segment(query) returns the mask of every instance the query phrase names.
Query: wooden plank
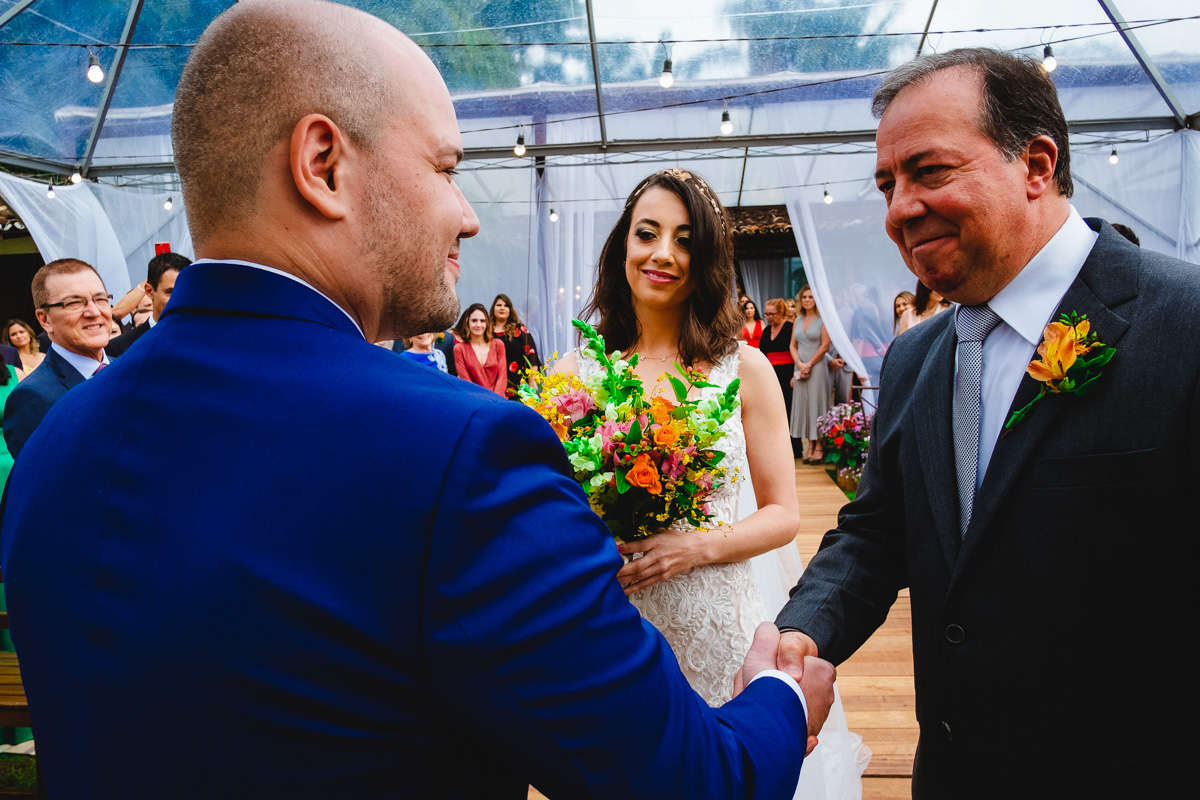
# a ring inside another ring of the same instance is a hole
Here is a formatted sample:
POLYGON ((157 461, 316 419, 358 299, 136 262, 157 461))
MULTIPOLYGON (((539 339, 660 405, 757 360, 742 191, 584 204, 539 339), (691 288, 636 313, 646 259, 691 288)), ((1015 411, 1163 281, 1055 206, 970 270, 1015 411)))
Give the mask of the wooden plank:
POLYGON ((907 777, 902 778, 890 777, 886 778, 875 777, 863 779, 863 800, 911 800, 911 779, 907 777))
POLYGON ((863 777, 902 777, 911 778, 913 759, 912 754, 904 755, 885 755, 873 754, 871 761, 863 777))

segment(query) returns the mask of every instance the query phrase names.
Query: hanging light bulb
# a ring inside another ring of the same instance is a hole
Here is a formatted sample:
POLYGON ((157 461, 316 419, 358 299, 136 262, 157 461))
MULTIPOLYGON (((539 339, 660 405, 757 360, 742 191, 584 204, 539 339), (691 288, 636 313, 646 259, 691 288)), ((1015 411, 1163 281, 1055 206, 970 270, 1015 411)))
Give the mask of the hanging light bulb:
POLYGON ((833 196, 830 194, 827 188, 825 188, 823 194, 823 202, 828 205, 832 204, 834 200, 833 196))
POLYGON ((523 132, 519 132, 516 142, 513 148, 514 154, 518 157, 523 157, 526 152, 526 148, 524 140, 523 132))
POLYGON ((55 197, 55 193, 53 183, 49 184, 48 185, 46 194, 48 199, 52 199, 55 197))
POLYGON ((550 222, 557 222, 559 218, 558 214, 552 207, 549 212, 549 218, 550 222))
POLYGON ((665 89, 671 88, 674 84, 672 61, 669 56, 664 59, 662 70, 658 80, 660 86, 665 89))
POLYGON ((169 212, 173 207, 173 199, 170 195, 163 204, 163 208, 169 212))
POLYGON ((1119 158, 1116 147, 1114 147, 1111 152, 1108 158, 1108 162, 1113 165, 1115 165, 1119 162, 1119 158))
POLYGON ((79 184, 82 180, 82 176, 79 171, 75 171, 70 175, 69 179, 72 184, 79 184))
POLYGON ((86 72, 87 79, 94 84, 98 84, 104 81, 105 74, 99 63, 97 56, 93 53, 89 53, 88 66, 86 72))
POLYGON ((1042 68, 1048 73, 1053 72, 1057 66, 1057 61, 1053 54, 1052 47, 1048 44, 1044 46, 1043 55, 1042 68))
POLYGON ((730 135, 733 131, 733 125, 728 108, 727 102, 726 102, 722 112, 720 127, 720 131, 722 135, 730 135))

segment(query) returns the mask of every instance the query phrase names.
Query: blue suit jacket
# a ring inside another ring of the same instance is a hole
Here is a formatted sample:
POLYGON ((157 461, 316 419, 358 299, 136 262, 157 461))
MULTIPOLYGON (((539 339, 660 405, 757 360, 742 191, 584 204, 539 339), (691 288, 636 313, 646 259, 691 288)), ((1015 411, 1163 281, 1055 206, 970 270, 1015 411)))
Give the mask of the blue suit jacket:
POLYGON ((69 390, 86 380, 78 371, 52 348, 47 353, 42 363, 27 376, 9 396, 3 410, 3 431, 7 447, 14 459, 43 419, 50 408, 69 390))
POLYGON ((199 264, 180 274, 168 313, 137 345, 53 409, 28 445, 10 481, 1 539, 12 629, 33 714, 45 784, 50 797, 523 797, 530 781, 553 798, 790 798, 802 758, 805 722, 799 699, 781 680, 761 679, 725 707, 711 710, 688 686, 663 638, 637 615, 614 579, 621 559, 568 472, 562 446, 533 411, 366 343, 344 313, 308 288, 270 273, 237 265, 199 264), (138 769, 123 755, 137 741, 138 769))

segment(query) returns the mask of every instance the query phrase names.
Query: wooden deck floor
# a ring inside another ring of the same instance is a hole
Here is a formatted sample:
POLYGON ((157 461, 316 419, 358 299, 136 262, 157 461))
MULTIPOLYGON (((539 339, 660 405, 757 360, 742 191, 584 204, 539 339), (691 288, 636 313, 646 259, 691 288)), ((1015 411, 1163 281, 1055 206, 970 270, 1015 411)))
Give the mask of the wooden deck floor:
MULTIPOLYGON (((852 658, 838 668, 838 683, 850 729, 861 735, 873 754, 863 779, 863 800, 897 800, 910 798, 911 770, 918 734, 915 711, 911 646, 911 610, 906 590, 897 601, 885 623, 852 658)), ((845 501, 844 496, 820 466, 808 466, 796 461, 796 486, 801 509, 801 526, 796 542, 805 565, 817 550, 823 535, 835 523, 837 511, 845 501)), ((531 788, 528 800, 547 800, 538 792, 531 788)))

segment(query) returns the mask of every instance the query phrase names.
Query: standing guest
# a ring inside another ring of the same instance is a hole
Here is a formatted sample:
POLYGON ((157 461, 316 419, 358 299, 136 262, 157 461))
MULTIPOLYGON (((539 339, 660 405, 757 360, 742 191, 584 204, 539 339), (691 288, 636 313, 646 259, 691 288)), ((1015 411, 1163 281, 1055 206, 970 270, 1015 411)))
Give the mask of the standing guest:
POLYGON ((915 300, 915 296, 912 292, 902 291, 894 298, 893 306, 894 310, 893 319, 893 335, 898 335, 899 331, 899 324, 904 312, 913 307, 915 300))
POLYGON ((1140 246, 1140 240, 1136 233, 1128 226, 1122 223, 1112 223, 1112 228, 1133 244, 1140 246))
POLYGON ((879 628, 902 589, 911 598, 912 648, 919 739, 913 773, 913 800, 1180 797, 1180 777, 1195 758, 1195 721, 1200 713, 1192 631, 1200 610, 1200 549, 1191 499, 1200 471, 1200 350, 1189 346, 1200 311, 1200 267, 1133 246, 1101 219, 1083 219, 1070 201, 1073 188, 1068 127, 1054 83, 1036 59, 974 47, 923 56, 885 75, 876 93, 876 183, 887 205, 884 227, 913 275, 959 305, 895 339, 888 352, 858 498, 842 509, 780 616, 782 658, 815 655, 842 663, 879 628), (1069 391, 1086 379, 1087 394, 1069 391))
POLYGON ((3 342, 16 349, 19 361, 16 365, 26 376, 42 364, 45 355, 41 350, 36 335, 32 326, 20 319, 10 319, 5 325, 3 332, 3 342))
POLYGON ((823 460, 823 451, 818 430, 818 419, 830 408, 831 386, 829 373, 824 364, 824 357, 830 346, 830 338, 817 309, 811 288, 805 285, 797 296, 800 315, 793 328, 790 349, 795 366, 791 379, 793 394, 790 419, 792 438, 805 440, 804 463, 817 464, 823 460))
POLYGON ((161 317, 170 298, 178 275, 186 267, 192 262, 184 256, 173 252, 156 254, 148 263, 146 281, 141 286, 150 304, 150 315, 140 322, 132 330, 117 337, 109 344, 107 351, 110 357, 120 356, 136 341, 155 325, 161 317))
POLYGON ((460 319, 460 327, 454 331, 459 340, 454 347, 454 356, 457 376, 496 393, 502 396, 506 396, 507 374, 504 343, 493 336, 492 328, 486 308, 480 303, 471 304, 460 319))
POLYGON ((897 335, 920 323, 928 320, 951 307, 951 302, 923 283, 918 281, 914 298, 910 307, 902 313, 896 324, 896 331, 897 335))
POLYGON ((762 318, 753 302, 747 298, 740 307, 744 322, 738 338, 744 341, 752 348, 758 348, 763 331, 763 325, 762 318))
POLYGON ((771 298, 765 304, 766 325, 761 335, 758 348, 765 355, 773 368, 779 384, 789 418, 792 398, 791 377, 794 370, 794 362, 790 348, 790 341, 792 337, 793 323, 786 319, 786 304, 783 298, 771 298))
POLYGON ((789 298, 785 301, 786 305, 786 317, 788 321, 794 323, 798 316, 797 305, 794 298, 789 298))
POLYGON ((153 302, 150 297, 144 296, 139 302, 131 314, 131 321, 130 325, 134 328, 143 326, 152 315, 153 311, 153 302))
MULTIPOLYGON (((436 337, 435 347, 442 356, 442 362, 445 364, 448 375, 457 376, 457 371, 454 359, 454 348, 458 340, 454 327, 444 331, 436 337)), ((465 325, 465 320, 461 318, 455 327, 465 325)))
MULTIPOLYGON (((17 369, 10 364, 0 362, 0 411, 4 408, 8 397, 16 387, 20 378, 17 369)), ((13 457, 6 445, 2 435, 0 435, 0 495, 1 497, 10 471, 13 465, 13 457)), ((0 427, 0 434, 2 434, 2 427, 0 427)))
POLYGON ((526 797, 530 783, 552 798, 783 797, 798 780, 809 723, 819 729, 833 698, 832 667, 813 660, 799 682, 773 669, 779 633, 764 622, 742 666, 743 692, 715 710, 689 689, 665 640, 642 622, 613 577, 622 564, 613 541, 573 480, 558 437, 534 411, 387 353, 369 342, 443 328, 454 319, 461 240, 478 232, 478 220, 453 180, 463 147, 450 93, 423 50, 378 18, 337 3, 258 0, 230 5, 190 49, 173 106, 172 141, 198 261, 181 275, 163 320, 98 379, 67 395, 15 463, 3 514, 0 553, 30 708, 37 721, 38 764, 50 798, 211 798, 526 797), (219 735, 225 749, 221 759, 196 758, 219 735), (123 756, 135 736, 140 759, 134 771, 123 756))
POLYGON ((826 359, 833 391, 833 403, 838 404, 850 402, 855 375, 852 369, 832 345, 826 355, 826 359))
POLYGON ((490 322, 494 336, 502 342, 505 348, 505 359, 507 378, 506 397, 515 398, 524 372, 528 367, 541 368, 542 362, 532 335, 526 326, 522 324, 515 308, 506 294, 500 293, 494 299, 490 315, 490 322))
POLYGON ((40 366, 27 376, 7 398, 3 415, 3 432, 9 451, 15 459, 49 410, 68 390, 92 377, 108 364, 105 347, 109 341, 112 299, 95 269, 82 260, 68 258, 53 261, 40 268, 33 277, 31 288, 37 319, 51 340, 50 350, 40 366))
POLYGON ((419 364, 448 373, 445 355, 439 350, 434 349, 433 344, 436 333, 422 333, 409 338, 409 347, 402 351, 402 355, 419 364))

